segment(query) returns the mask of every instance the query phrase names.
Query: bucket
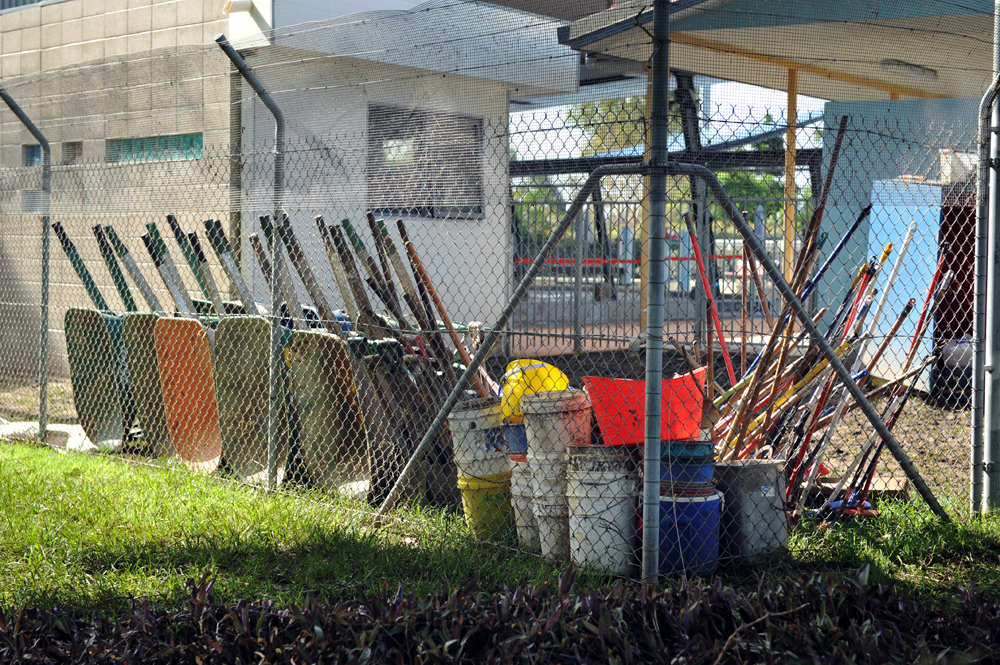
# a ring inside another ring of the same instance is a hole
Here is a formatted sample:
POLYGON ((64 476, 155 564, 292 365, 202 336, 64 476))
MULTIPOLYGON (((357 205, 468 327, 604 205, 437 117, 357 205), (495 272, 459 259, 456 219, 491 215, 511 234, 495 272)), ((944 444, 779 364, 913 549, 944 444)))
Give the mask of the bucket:
POLYGON ((510 455, 508 459, 511 472, 511 498, 518 539, 522 546, 531 551, 538 551, 540 547, 538 525, 536 521, 532 504, 534 494, 531 469, 524 455, 510 455))
POLYGON ((660 567, 660 572, 712 573, 717 566, 719 553, 719 528, 723 497, 721 492, 715 491, 707 495, 660 495, 660 567))
POLYGON ((503 451, 500 397, 492 397, 463 402, 457 405, 448 419, 453 438, 455 464, 459 476, 483 477, 506 473, 509 471, 506 456, 503 451))
POLYGON ((503 429, 505 444, 507 452, 513 454, 526 452, 528 448, 525 424, 507 424, 503 425, 503 429))
POLYGON ((538 527, 540 546, 543 556, 559 560, 569 559, 569 538, 568 511, 566 499, 566 468, 565 455, 561 453, 536 453, 529 448, 526 458, 532 477, 532 508, 538 527))
POLYGON ((632 560, 632 541, 635 535, 637 508, 637 486, 632 462, 627 452, 617 448, 584 446, 569 448, 566 476, 570 554, 571 561, 577 565, 591 567, 614 574, 627 573, 632 560))
POLYGON ((529 359, 511 362, 507 366, 502 389, 502 405, 503 418, 508 422, 517 424, 524 422, 521 402, 523 397, 530 394, 546 391, 560 391, 569 388, 569 378, 557 368, 544 362, 529 359))
POLYGON ((540 501, 536 495, 532 504, 536 521, 537 521, 541 553, 544 557, 555 560, 564 561, 568 559, 570 554, 569 540, 568 506, 564 496, 561 501, 540 501))
POLYGON ((713 458, 673 458, 663 457, 661 464, 661 482, 683 485, 698 484, 708 485, 712 483, 715 463, 713 458))
POLYGON ((715 443, 711 441, 693 440, 683 440, 679 441, 661 441, 661 452, 664 457, 683 458, 704 458, 713 456, 715 443))
POLYGON ((744 460, 720 463, 716 466, 715 475, 717 486, 724 496, 724 507, 722 511, 720 547, 723 556, 735 558, 750 559, 783 551, 787 545, 787 519, 784 502, 785 490, 785 481, 780 462, 757 460, 744 460))
POLYGON ((585 392, 581 390, 561 390, 526 396, 522 403, 525 420, 528 450, 538 453, 561 453, 569 446, 585 446, 591 444, 591 416, 590 401, 585 392))
POLYGON ((462 493, 462 504, 466 522, 475 537, 486 538, 498 535, 513 526, 513 513, 511 503, 511 474, 509 472, 483 477, 458 476, 458 486, 462 493))

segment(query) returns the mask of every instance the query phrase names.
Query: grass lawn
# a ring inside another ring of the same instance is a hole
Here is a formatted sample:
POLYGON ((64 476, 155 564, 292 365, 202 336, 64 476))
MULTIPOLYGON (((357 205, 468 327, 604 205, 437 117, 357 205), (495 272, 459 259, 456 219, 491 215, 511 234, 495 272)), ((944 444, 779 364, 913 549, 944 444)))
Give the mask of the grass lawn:
MULTIPOLYGON (((285 494, 274 494, 172 468, 137 465, 109 457, 63 454, 39 446, 0 443, 0 606, 6 610, 26 606, 62 606, 113 614, 127 607, 129 597, 146 597, 156 605, 176 606, 188 600, 185 581, 209 573, 216 577, 215 590, 219 601, 274 599, 278 604, 303 603, 308 592, 334 602, 401 585, 418 595, 454 589, 478 575, 483 592, 555 580, 560 569, 540 559, 471 540, 460 518, 433 511, 410 510, 406 527, 393 523, 376 533, 366 530, 371 516, 342 507, 285 494)), ((728 568, 719 573, 730 585, 756 587, 762 573, 793 576, 818 570, 851 573, 869 563, 872 583, 894 580, 914 597, 947 604, 957 597, 955 584, 1000 596, 1000 518, 941 525, 916 503, 881 506, 882 516, 864 521, 829 525, 806 524, 792 533, 790 556, 766 566, 728 568)), ((609 581, 601 576, 580 576, 576 588, 598 586, 609 581)))
POLYGON ((185 580, 209 573, 217 577, 215 588, 219 600, 244 598, 303 603, 307 592, 332 599, 353 597, 403 583, 409 592, 429 593, 459 586, 478 574, 486 590, 556 579, 558 571, 538 558, 479 544, 466 536, 460 521, 433 512, 413 513, 413 527, 388 526, 376 536, 363 530, 370 517, 282 494, 269 493, 175 469, 134 465, 107 457, 64 454, 36 446, 0 442, 0 607, 43 606, 97 608, 109 614, 128 606, 128 597, 147 597, 156 604, 174 605, 188 600, 185 580))

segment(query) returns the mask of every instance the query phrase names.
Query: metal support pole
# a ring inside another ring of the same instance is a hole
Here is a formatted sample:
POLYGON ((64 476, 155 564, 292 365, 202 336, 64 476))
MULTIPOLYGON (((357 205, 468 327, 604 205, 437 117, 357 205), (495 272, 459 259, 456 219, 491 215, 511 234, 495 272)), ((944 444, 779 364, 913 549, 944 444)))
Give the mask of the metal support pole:
MULTIPOLYGON (((654 585, 658 582, 659 566, 661 431, 663 338, 665 260, 666 173, 654 173, 649 176, 649 230, 650 266, 647 298, 645 392, 642 558, 642 579, 645 584, 654 585)), ((656 0, 654 5, 652 87, 651 91, 650 162, 652 167, 665 165, 667 161, 669 86, 669 0, 656 0)))
POLYGON ((572 303, 573 347, 574 354, 578 355, 583 353, 582 336, 583 315, 582 311, 583 293, 583 276, 584 240, 589 222, 586 211, 577 218, 575 226, 574 251, 574 282, 572 303))
POLYGON ((48 376, 49 318, 50 283, 50 213, 51 183, 51 156, 50 145, 45 137, 4 88, 0 85, 0 97, 24 126, 39 143, 42 151, 41 215, 41 304, 39 334, 39 363, 38 367, 39 399, 38 440, 43 444, 47 442, 47 398, 48 376))
MULTIPOLYGON (((283 352, 280 307, 283 297, 283 250, 280 243, 274 242, 272 255, 271 308, 269 394, 268 437, 268 486, 273 489, 277 483, 279 412, 283 403, 284 373, 285 369, 283 352)), ((285 123, 282 111, 262 84, 224 35, 220 33, 215 40, 253 90, 260 98, 275 120, 274 168, 273 177, 273 218, 276 224, 281 218, 283 191, 285 123)), ((249 312, 252 303, 243 303, 249 312)), ((288 303, 289 308, 295 307, 296 303, 288 303)))
POLYGON ((972 380, 971 508, 974 515, 984 510, 982 495, 986 495, 985 511, 996 509, 1000 493, 1000 477, 997 466, 1000 459, 1000 390, 1000 374, 995 365, 1000 359, 1000 335, 997 306, 999 298, 991 290, 997 288, 996 271, 990 269, 997 257, 996 200, 990 205, 990 193, 997 194, 996 169, 992 167, 991 155, 996 155, 995 140, 991 142, 991 136, 995 136, 996 116, 995 106, 1000 87, 999 74, 981 101, 979 112, 979 159, 977 179, 976 261, 975 268, 974 327, 975 348, 972 380))

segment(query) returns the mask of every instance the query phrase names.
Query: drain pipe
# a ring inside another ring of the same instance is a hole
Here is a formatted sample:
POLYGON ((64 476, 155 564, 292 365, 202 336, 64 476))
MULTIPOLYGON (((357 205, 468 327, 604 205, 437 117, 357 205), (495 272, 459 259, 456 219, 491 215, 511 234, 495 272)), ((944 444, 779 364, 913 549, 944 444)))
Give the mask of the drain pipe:
POLYGON ((649 178, 649 256, 643 258, 650 261, 647 297, 643 493, 643 514, 641 574, 644 584, 657 585, 659 569, 661 430, 663 341, 663 321, 665 262, 666 172, 655 172, 656 167, 667 164, 668 121, 669 37, 669 0, 656 0, 654 7, 650 141, 650 166, 653 171, 649 178))
MULTIPOLYGON (((272 247, 271 314, 268 433, 268 487, 274 489, 277 483, 279 417, 282 401, 284 362, 281 339, 282 335, 280 308, 282 298, 284 261, 283 250, 280 243, 275 242, 272 247)), ((285 124, 283 113, 274 100, 240 55, 223 34, 219 34, 215 40, 226 55, 274 117, 275 129, 273 188, 273 218, 276 224, 281 218, 283 192, 285 124)), ((253 303, 244 303, 244 307, 249 311, 253 303)), ((294 307, 295 303, 287 303, 290 310, 294 307)))
POLYGON ((40 144, 42 152, 41 217, 42 232, 41 263, 41 305, 39 335, 39 363, 38 368, 39 396, 38 441, 43 444, 47 443, 47 398, 48 376, 49 323, 50 287, 50 209, 51 187, 51 153, 48 141, 32 121, 4 88, 0 85, 0 97, 24 126, 40 144))

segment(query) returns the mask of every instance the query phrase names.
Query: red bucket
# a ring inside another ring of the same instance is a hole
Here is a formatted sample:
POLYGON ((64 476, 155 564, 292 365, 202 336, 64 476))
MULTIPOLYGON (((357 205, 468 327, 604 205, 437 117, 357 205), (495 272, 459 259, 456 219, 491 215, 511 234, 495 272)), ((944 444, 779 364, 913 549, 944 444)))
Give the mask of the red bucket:
MULTIPOLYGON (((590 399, 606 445, 644 444, 645 396, 645 381, 641 381, 585 376, 583 382, 590 399)), ((661 440, 688 440, 700 438, 703 406, 703 389, 706 369, 703 368, 663 382, 661 416, 661 440)))

